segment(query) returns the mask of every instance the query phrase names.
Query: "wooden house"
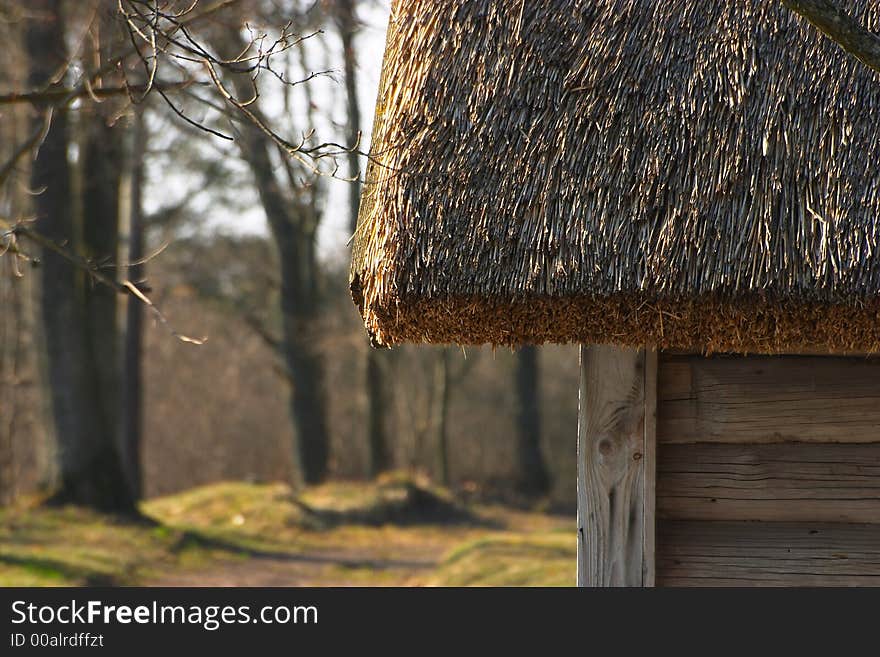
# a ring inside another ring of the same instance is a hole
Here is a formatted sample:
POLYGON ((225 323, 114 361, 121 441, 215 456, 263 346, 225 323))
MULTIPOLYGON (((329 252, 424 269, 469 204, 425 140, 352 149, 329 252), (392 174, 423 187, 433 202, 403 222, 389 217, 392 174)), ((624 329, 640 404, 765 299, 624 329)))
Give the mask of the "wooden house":
MULTIPOLYGON (((880 359, 880 279, 880 78, 778 3, 761 0, 726 2, 611 0, 398 0, 393 5, 368 173, 353 255, 351 289, 374 344, 389 346, 405 342, 513 345, 580 342, 578 581, 582 585, 880 585, 880 359)), ((880 30, 880 3, 850 2, 869 29, 880 30)))

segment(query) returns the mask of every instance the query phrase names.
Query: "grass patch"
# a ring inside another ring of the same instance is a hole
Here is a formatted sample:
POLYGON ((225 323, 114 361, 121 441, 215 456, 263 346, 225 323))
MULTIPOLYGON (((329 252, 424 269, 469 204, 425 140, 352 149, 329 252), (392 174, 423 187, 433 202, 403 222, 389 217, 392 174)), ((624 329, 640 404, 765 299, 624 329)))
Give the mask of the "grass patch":
POLYGON ((576 545, 572 535, 553 532, 523 536, 509 535, 483 538, 461 545, 450 552, 437 570, 426 578, 422 583, 429 586, 573 586, 575 582, 576 545))
POLYGON ((115 518, 76 508, 21 507, 0 512, 0 585, 110 585, 135 583, 139 566, 151 562, 159 562, 165 553, 166 541, 155 537, 143 523, 128 523, 115 518))
POLYGON ((296 528, 304 530, 322 530, 347 525, 361 525, 375 527, 386 525, 464 524, 477 525, 488 521, 454 500, 449 492, 408 476, 393 474, 384 477, 374 484, 355 482, 336 482, 311 488, 295 496, 284 484, 255 485, 237 482, 215 484, 144 504, 146 514, 162 522, 222 530, 234 529, 237 533, 262 535, 280 528, 296 528))
POLYGON ((154 523, 130 522, 78 508, 24 505, 0 511, 0 586, 54 586, 163 584, 268 581, 278 585, 373 585, 564 584, 574 570, 574 552, 565 547, 568 536, 553 536, 554 530, 570 525, 571 518, 557 518, 496 507, 476 507, 456 502, 449 493, 407 477, 391 476, 374 483, 331 483, 295 494, 284 484, 219 483, 144 503, 141 509, 154 523), (250 579, 251 568, 261 571, 263 579, 250 579), (223 571, 236 574, 223 580, 223 571))

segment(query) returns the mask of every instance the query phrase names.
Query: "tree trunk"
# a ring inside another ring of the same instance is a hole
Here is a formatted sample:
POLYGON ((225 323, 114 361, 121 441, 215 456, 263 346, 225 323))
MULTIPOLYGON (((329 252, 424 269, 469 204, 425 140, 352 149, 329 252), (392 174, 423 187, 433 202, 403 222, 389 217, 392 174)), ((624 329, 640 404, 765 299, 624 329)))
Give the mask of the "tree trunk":
MULTIPOLYGON (((21 274, 25 263, 10 252, 0 258, 0 366, 0 506, 15 500, 18 491, 17 470, 18 462, 17 443, 23 439, 33 444, 38 438, 33 426, 29 426, 27 395, 33 350, 32 346, 33 332, 29 322, 29 288, 31 281, 21 274)), ((6 161, 17 149, 19 136, 29 132, 25 112, 29 108, 19 107, 5 113, 5 120, 0 126, 0 161, 6 161)), ((29 185, 17 172, 13 172, 0 186, 0 197, 5 200, 8 218, 14 220, 27 214, 30 200, 26 192, 29 185)), ((21 72, 12 66, 0 67, 0 83, 5 88, 22 88, 26 85, 21 72)), ((21 53, 17 32, 4 26, 0 29, 10 51, 10 61, 19 61, 21 53)), ((0 238, 0 252, 5 248, 5 239, 0 238)))
MULTIPOLYGON (((83 275, 55 253, 44 249, 42 256, 42 312, 47 355, 47 367, 58 446, 60 488, 54 499, 59 502, 82 504, 107 511, 131 512, 135 506, 125 486, 114 439, 114 424, 107 424, 110 368, 102 357, 105 348, 114 353, 115 332, 108 332, 107 322, 116 318, 109 306, 116 304, 93 289, 87 289, 83 275), (96 314, 89 318, 86 309, 96 314)), ((31 185, 34 190, 44 190, 34 200, 38 231, 69 250, 83 246, 77 238, 72 199, 71 169, 67 157, 69 139, 67 115, 63 108, 54 111, 52 124, 33 164, 31 185)), ((30 63, 30 89, 63 84, 63 76, 58 75, 68 60, 63 46, 65 37, 59 0, 40 0, 33 3, 34 17, 28 26, 26 42, 30 63)), ((106 190, 99 193, 92 188, 84 200, 88 223, 97 222, 89 227, 86 240, 91 248, 104 250, 112 247, 116 237, 97 233, 115 224, 115 211, 105 194, 115 196, 111 166, 102 166, 98 175, 112 175, 106 190)), ((100 150, 95 143, 86 146, 85 159, 93 161, 100 150)), ((86 176, 92 175, 87 166, 86 176)))
MULTIPOLYGON (((336 13, 338 28, 343 47, 348 126, 348 144, 356 148, 348 153, 348 175, 351 180, 349 191, 349 206, 350 228, 353 235, 356 230, 360 205, 361 187, 360 155, 357 151, 364 149, 361 140, 361 115, 358 94, 357 61, 354 41, 357 29, 353 0, 337 0, 336 13)), ((365 390, 367 398, 367 435, 370 459, 369 475, 375 477, 393 466, 386 428, 386 407, 382 358, 383 354, 367 347, 365 351, 365 390)))
POLYGON ((4 308, 0 316, 0 506, 10 503, 16 498, 16 445, 22 401, 20 392, 24 361, 31 353, 23 343, 26 337, 25 324, 25 300, 23 296, 24 289, 14 271, 15 262, 12 257, 0 259, 0 307, 4 308))
MULTIPOLYGON (((302 481, 307 484, 320 483, 326 478, 329 458, 329 433, 327 427, 323 361, 318 343, 320 339, 316 236, 320 215, 313 198, 307 198, 307 190, 282 190, 270 154, 275 145, 268 136, 252 123, 244 122, 237 143, 252 174, 268 223, 279 253, 281 285, 280 303, 283 345, 282 349, 291 384, 290 406, 295 435, 294 458, 302 481)), ((241 52, 245 45, 240 38, 228 33, 215 33, 210 36, 217 52, 229 54, 241 52)), ((229 81, 239 98, 250 98, 253 94, 251 79, 246 75, 230 75, 229 81)), ((247 106, 250 112, 265 122, 257 100, 247 106)), ((297 177, 289 175, 291 186, 297 177)))
POLYGON ((517 486, 521 492, 531 495, 545 494, 549 487, 549 478, 540 447, 541 426, 538 353, 535 346, 525 346, 518 352, 516 361, 517 421, 517 486))
MULTIPOLYGON (((87 279, 83 291, 84 368, 82 372, 90 399, 92 443, 97 459, 103 464, 101 470, 102 486, 107 508, 128 510, 134 507, 133 497, 126 483, 117 435, 120 384, 118 350, 117 295, 115 290, 87 279)), ((118 204, 122 153, 117 144, 121 136, 107 126, 102 111, 86 116, 85 139, 82 164, 83 254, 93 263, 99 266, 106 262, 114 266, 118 259, 118 204)))
MULTIPOLYGON (((115 267, 118 249, 118 210, 120 175, 122 164, 121 151, 117 144, 120 135, 107 126, 102 111, 84 115, 85 139, 82 150, 82 186, 83 234, 82 253, 88 260, 98 266, 107 263, 115 267)), ((97 412, 94 419, 95 441, 102 445, 113 445, 118 424, 117 418, 119 381, 117 353, 117 291, 88 279, 84 288, 84 330, 86 338, 86 367, 83 373, 88 379, 89 392, 93 397, 97 412)))
MULTIPOLYGON (((41 257, 41 307, 47 358, 47 371, 62 485, 67 484, 86 464, 87 458, 70 447, 86 441, 87 434, 81 422, 82 388, 80 377, 82 356, 78 300, 80 292, 75 269, 59 256, 44 248, 41 257)), ((31 187, 43 192, 34 196, 36 227, 44 236, 58 243, 70 243, 74 236, 70 168, 67 157, 68 137, 68 117, 62 109, 54 112, 50 128, 43 141, 32 166, 31 187)), ((30 20, 26 36, 26 47, 29 58, 29 88, 44 88, 67 59, 58 0, 40 0, 34 3, 34 11, 48 18, 30 20)))
POLYGON ((367 398, 367 418, 368 440, 370 458, 369 471, 371 477, 375 477, 393 467, 393 460, 385 429, 386 411, 386 397, 384 389, 384 376, 380 354, 367 346, 365 357, 365 386, 367 398))
MULTIPOLYGON (((89 280, 84 288, 84 322, 87 383, 94 411, 92 440, 98 460, 103 464, 101 472, 103 507, 117 511, 134 511, 137 499, 127 481, 119 435, 120 380, 119 335, 117 292, 109 287, 89 280)), ((119 193, 124 160, 121 131, 112 127, 115 108, 106 100, 84 115, 85 124, 82 165, 83 254, 96 266, 110 265, 115 276, 119 245, 119 193)), ((101 7, 98 16, 98 40, 96 68, 103 66, 123 42, 115 31, 118 25, 115 7, 101 7)), ((96 86, 103 86, 103 81, 99 80, 96 86)))
MULTIPOLYGON (((283 350, 291 383, 291 411, 296 433, 295 456, 303 481, 307 484, 317 484, 326 479, 329 455, 329 438, 326 423, 326 410, 324 386, 324 364, 318 347, 316 282, 314 276, 316 266, 314 235, 305 235, 276 208, 276 203, 263 201, 279 251, 281 262, 281 299, 283 350)), ((272 176, 271 169, 260 173, 255 168, 254 175, 272 176)))
MULTIPOLYGON (((122 398, 122 426, 120 434, 120 447, 125 475, 132 494, 137 499, 141 499, 143 487, 140 455, 143 429, 142 353, 143 349, 143 304, 130 295, 127 299, 124 350, 122 398)), ((144 279, 145 267, 141 261, 145 256, 143 209, 144 161, 146 147, 146 130, 142 108, 136 108, 132 128, 133 132, 130 175, 130 209, 128 261, 127 278, 137 286, 144 279)))
POLYGON ((448 487, 451 481, 449 465, 448 426, 448 415, 450 399, 450 383, 449 350, 445 347, 440 347, 436 351, 433 380, 433 414, 432 423, 434 436, 435 456, 435 470, 438 483, 448 487))

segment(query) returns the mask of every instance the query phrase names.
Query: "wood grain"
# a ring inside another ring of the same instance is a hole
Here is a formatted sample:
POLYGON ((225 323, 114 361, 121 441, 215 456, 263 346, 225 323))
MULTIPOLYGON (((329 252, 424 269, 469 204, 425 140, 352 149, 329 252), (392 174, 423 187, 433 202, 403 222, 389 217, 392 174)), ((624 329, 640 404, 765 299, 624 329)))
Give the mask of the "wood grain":
POLYGON ((657 584, 663 586, 880 586, 880 525, 736 522, 701 522, 661 521, 658 526, 657 584))
POLYGON ((831 443, 861 443, 880 442, 880 360, 864 358, 796 356, 709 357, 663 355, 659 368, 657 437, 660 444, 705 442, 764 443, 793 441, 831 443))
POLYGON ((657 509, 659 517, 667 519, 797 521, 880 523, 880 444, 845 445, 841 444, 804 444, 785 443, 757 445, 698 444, 692 445, 663 445, 659 450, 657 480, 657 509))
POLYGON ((656 430, 658 367, 659 357, 656 349, 646 349, 645 353, 644 432, 644 449, 643 466, 644 470, 643 533, 643 586, 650 587, 655 586, 656 577, 654 556, 656 547, 656 502, 657 456, 656 430))
POLYGON ((604 346, 582 346, 578 438, 578 586, 641 586, 653 568, 644 561, 653 558, 653 553, 646 554, 646 504, 653 504, 645 494, 645 388, 646 366, 645 351, 604 346))

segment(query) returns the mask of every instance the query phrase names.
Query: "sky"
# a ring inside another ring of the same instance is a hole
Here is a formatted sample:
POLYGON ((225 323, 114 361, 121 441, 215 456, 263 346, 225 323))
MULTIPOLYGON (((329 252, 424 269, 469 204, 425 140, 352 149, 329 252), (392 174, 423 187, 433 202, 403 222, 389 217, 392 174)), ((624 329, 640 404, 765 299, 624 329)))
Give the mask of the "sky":
MULTIPOLYGON (((377 7, 361 13, 361 18, 365 25, 358 36, 357 50, 360 54, 360 67, 359 92, 362 113, 363 143, 362 150, 367 150, 370 140, 385 44, 386 33, 390 10, 389 0, 385 0, 377 7)), ((350 237, 347 206, 348 183, 336 180, 330 180, 330 197, 328 201, 328 215, 321 227, 319 235, 319 249, 322 254, 328 254, 346 243, 350 237)))

